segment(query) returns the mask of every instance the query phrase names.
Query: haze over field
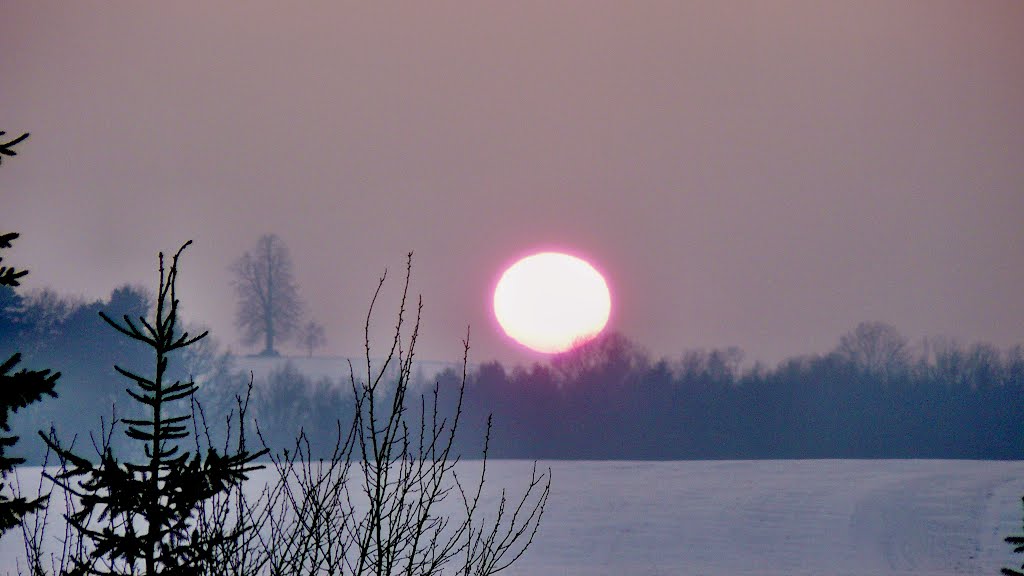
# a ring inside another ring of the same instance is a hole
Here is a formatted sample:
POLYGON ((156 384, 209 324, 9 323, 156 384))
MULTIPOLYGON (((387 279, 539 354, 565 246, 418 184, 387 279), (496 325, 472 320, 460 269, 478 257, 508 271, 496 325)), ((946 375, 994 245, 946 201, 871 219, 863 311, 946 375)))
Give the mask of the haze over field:
POLYGON ((942 334, 1004 346, 1024 342, 1024 226, 1024 107, 1024 4, 1009 0, 978 3, 661 2, 362 4, 324 2, 295 7, 274 2, 165 4, 9 2, 0 23, 0 100, 8 133, 33 132, 0 174, 5 226, 24 233, 8 257, 32 270, 28 283, 100 299, 122 282, 150 284, 155 253, 196 239, 182 286, 188 316, 211 326, 222 341, 242 351, 234 327, 230 264, 264 232, 277 232, 291 249, 302 297, 327 330, 326 354, 353 355, 361 351, 361 320, 382 268, 401 269, 405 251, 416 250, 414 288, 425 296, 421 358, 455 360, 466 325, 473 325, 473 361, 525 362, 538 358, 501 335, 490 310, 491 289, 505 265, 535 248, 561 248, 587 257, 607 275, 613 298, 611 325, 660 357, 696 347, 740 346, 750 358, 773 362, 794 354, 825 352, 862 319, 889 322, 911 338, 942 334))

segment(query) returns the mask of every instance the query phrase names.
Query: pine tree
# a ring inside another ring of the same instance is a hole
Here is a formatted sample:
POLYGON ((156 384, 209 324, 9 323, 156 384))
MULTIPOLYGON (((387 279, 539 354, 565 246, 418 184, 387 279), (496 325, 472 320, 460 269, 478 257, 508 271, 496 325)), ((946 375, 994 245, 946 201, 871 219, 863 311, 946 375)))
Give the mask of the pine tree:
MULTIPOLYGON (((1020 553, 1024 552, 1024 535, 1016 535, 1004 538, 1006 542, 1014 547, 1014 553, 1020 553)), ((1001 574, 1008 576, 1024 576, 1024 572, 1018 570, 1007 568, 1001 568, 1001 574)), ((1024 565, 1022 565, 1020 570, 1024 570, 1024 565)), ((1022 503, 1024 503, 1024 498, 1022 498, 1022 503)))
MULTIPOLYGON (((5 433, 10 433, 9 415, 39 400, 45 395, 56 397, 54 389, 60 374, 45 370, 32 371, 24 369, 11 373, 22 359, 20 353, 16 353, 0 364, 0 429, 5 433)), ((15 445, 19 437, 12 435, 0 435, 0 535, 17 525, 25 515, 40 509, 45 505, 45 497, 31 500, 21 497, 10 497, 6 481, 7 476, 18 465, 24 463, 24 459, 8 455, 7 450, 15 445)), ((28 270, 19 270, 12 267, 0 266, 0 286, 16 287, 20 284, 19 279, 28 274, 28 270)), ((10 141, 0 144, 0 160, 4 156, 15 156, 14 146, 30 136, 26 133, 10 141)), ((16 233, 0 233, 0 249, 10 248, 13 241, 20 236, 16 233)), ((0 130, 0 137, 6 133, 0 130)))
MULTIPOLYGON (((0 142, 0 163, 2 163, 2 158, 5 156, 11 157, 17 155, 17 153, 14 149, 15 146, 29 137, 29 133, 25 133, 7 142, 0 142)), ((0 136, 4 136, 6 132, 0 130, 0 136)))
MULTIPOLYGON (((52 373, 48 370, 31 371, 23 369, 15 373, 10 373, 20 360, 20 354, 16 353, 0 365, 0 428, 6 433, 10 433, 9 413, 25 407, 41 399, 44 395, 55 396, 54 388, 60 373, 52 373)), ((18 525, 25 515, 40 510, 45 504, 45 497, 29 500, 21 496, 9 497, 6 480, 7 476, 16 466, 25 462, 24 458, 14 457, 6 454, 6 450, 14 445, 19 438, 14 435, 0 435, 0 534, 18 525)))
POLYGON ((51 478, 54 483, 78 497, 80 508, 67 516, 71 527, 90 542, 88 557, 74 559, 76 574, 123 574, 172 575, 205 573, 218 552, 243 536, 245 528, 237 526, 218 533, 201 529, 199 521, 206 503, 233 490, 246 480, 249 472, 263 467, 252 463, 267 452, 249 453, 242 442, 234 454, 222 453, 209 445, 203 458, 197 441, 195 455, 186 449, 189 437, 197 433, 191 410, 197 386, 194 381, 170 381, 167 364, 175 352, 192 345, 208 335, 204 332, 195 336, 179 330, 178 301, 175 290, 178 271, 178 259, 190 241, 179 249, 166 270, 163 253, 159 258, 159 280, 154 317, 116 321, 101 313, 102 319, 121 334, 150 348, 154 358, 153 374, 140 375, 115 365, 115 370, 131 382, 127 394, 143 406, 144 418, 122 420, 127 437, 144 445, 144 457, 138 462, 120 462, 110 446, 111 429, 98 448, 99 462, 93 463, 45 435, 44 439, 65 463, 65 471, 51 478))

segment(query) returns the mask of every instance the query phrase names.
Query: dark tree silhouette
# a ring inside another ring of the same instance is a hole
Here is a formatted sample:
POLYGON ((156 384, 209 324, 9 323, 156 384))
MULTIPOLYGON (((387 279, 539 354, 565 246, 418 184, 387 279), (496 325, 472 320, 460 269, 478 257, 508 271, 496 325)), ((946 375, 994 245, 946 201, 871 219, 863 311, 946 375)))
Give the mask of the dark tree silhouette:
POLYGON ((75 574, 201 574, 225 546, 229 546, 243 535, 243 528, 229 531, 200 530, 206 504, 242 484, 250 471, 260 468, 252 462, 266 452, 247 452, 243 440, 235 453, 221 452, 208 443, 204 459, 198 438, 194 438, 195 454, 187 451, 190 436, 199 434, 198 430, 189 431, 189 423, 195 424, 193 397, 198 388, 193 381, 171 381, 168 375, 168 359, 207 336, 206 332, 194 336, 179 330, 178 301, 175 289, 179 257, 190 242, 179 248, 167 269, 161 252, 158 290, 152 319, 124 317, 118 322, 101 312, 102 319, 119 333, 150 348, 155 363, 151 375, 141 375, 116 365, 114 369, 132 383, 126 393, 140 405, 145 417, 122 420, 127 438, 143 445, 144 458, 138 462, 119 462, 110 444, 115 424, 103 436, 95 463, 64 446, 53 437, 40 434, 63 462, 62 473, 46 477, 79 500, 80 508, 66 516, 70 526, 90 544, 87 552, 72 559, 75 574))
MULTIPOLYGON (((39 400, 45 395, 55 397, 55 384, 60 374, 45 370, 32 371, 24 369, 12 372, 21 360, 21 353, 15 353, 0 364, 0 430, 8 434, 0 435, 0 534, 17 525, 26 514, 39 510, 45 505, 45 497, 29 500, 19 496, 9 497, 6 482, 7 475, 19 464, 24 463, 24 459, 9 455, 6 451, 17 443, 18 436, 10 434, 9 415, 39 400)), ((18 270, 12 267, 0 266, 0 287, 14 287, 19 285, 19 279, 27 274, 28 270, 18 270)), ((11 141, 0 144, 0 156, 15 156, 14 146, 28 137, 27 133, 11 141)), ((20 236, 16 233, 0 233, 0 249, 10 248, 13 241, 20 236)), ((0 137, 5 133, 0 130, 0 137)))
POLYGON ((324 327, 312 319, 302 325, 298 330, 297 339, 300 344, 307 352, 310 358, 314 350, 323 346, 326 342, 324 327))
MULTIPOLYGON (((0 142, 0 163, 4 155, 10 157, 17 154, 13 147, 28 138, 29 134, 25 133, 20 136, 7 142, 0 142)), ((6 132, 0 130, 0 137, 4 136, 6 132)))
POLYGON ((236 292, 239 298, 235 323, 242 331, 243 342, 248 345, 256 344, 262 337, 264 341, 264 349, 260 355, 276 356, 275 342, 287 340, 298 326, 302 315, 302 305, 293 277, 292 262, 287 249, 283 242, 274 234, 260 236, 255 249, 246 253, 233 265, 236 292))
MULTIPOLYGON (((18 270, 12 267, 0 266, 0 286, 20 286, 19 279, 27 275, 28 270, 18 270)), ((7 249, 11 247, 13 241, 19 237, 19 233, 5 233, 0 235, 0 249, 7 249)), ((0 257, 0 262, 4 261, 1 255, 0 257)))
POLYGON ((409 275, 409 266, 391 346, 379 368, 372 367, 370 347, 370 318, 384 279, 380 281, 364 326, 365 355, 359 379, 351 362, 349 380, 354 402, 350 423, 336 423, 334 449, 326 459, 313 458, 306 435, 301 432, 292 450, 271 456, 278 478, 253 506, 246 506, 248 516, 261 520, 255 531, 266 536, 242 554, 236 554, 224 574, 359 574, 427 576, 450 574, 485 576, 499 572, 516 561, 533 542, 550 492, 550 470, 538 473, 535 465, 521 498, 514 498, 503 490, 496 494, 497 505, 489 509, 484 498, 490 420, 483 437, 483 462, 467 476, 456 468, 459 458, 454 449, 457 430, 462 426, 468 340, 464 345, 462 377, 449 392, 455 396, 450 412, 441 406, 439 383, 431 393, 416 398, 410 389, 421 306, 416 307, 411 333, 404 335, 409 275))
MULTIPOLYGON (((25 369, 11 373, 20 360, 20 354, 15 354, 0 365, 0 428, 6 433, 10 433, 9 414, 40 400, 45 395, 56 397, 54 389, 60 373, 52 373, 48 370, 29 371, 25 369)), ((15 445, 18 439, 16 435, 0 435, 0 534, 17 525, 26 514, 39 510, 45 505, 45 498, 30 500, 19 496, 11 498, 7 496, 6 476, 18 465, 24 463, 24 459, 6 454, 6 450, 15 445)))
POLYGON ((842 336, 836 352, 841 356, 872 374, 888 377, 909 365, 909 348, 906 340, 893 326, 879 322, 861 322, 853 331, 842 336))
MULTIPOLYGON (((1019 535, 1015 535, 1004 538, 1006 542, 1014 547, 1013 553, 1024 553, 1024 534, 1019 535)), ((1024 572, 1021 571, 1005 567, 1001 569, 1001 573, 1007 576, 1024 576, 1024 572)), ((1020 570, 1024 570, 1024 565, 1022 565, 1020 570)), ((1022 498, 1022 502, 1024 502, 1024 498, 1022 498)))
MULTIPOLYGON (((51 373, 49 369, 33 371, 22 369, 17 372, 12 372, 21 360, 21 353, 16 353, 0 364, 0 428, 6 433, 11 433, 9 415, 39 400, 45 395, 56 397, 54 388, 60 373, 51 373)), ((21 497, 7 497, 6 477, 18 465, 24 463, 24 459, 8 455, 6 450, 15 445, 18 439, 16 435, 0 435, 0 534, 17 525, 26 514, 39 510, 45 503, 44 497, 31 500, 21 497)), ((18 279, 26 275, 26 270, 17 271, 12 268, 0 267, 0 286, 19 286, 18 279)), ((18 237, 17 233, 0 234, 0 248, 9 248, 12 241, 18 237)))

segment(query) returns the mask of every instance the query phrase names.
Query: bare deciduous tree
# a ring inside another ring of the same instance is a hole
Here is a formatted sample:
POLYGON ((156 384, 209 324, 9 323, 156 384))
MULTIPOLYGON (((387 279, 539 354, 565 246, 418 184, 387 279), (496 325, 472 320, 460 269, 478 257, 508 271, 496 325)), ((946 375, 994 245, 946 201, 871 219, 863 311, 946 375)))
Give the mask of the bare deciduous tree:
POLYGON ((260 236, 253 251, 245 253, 233 266, 236 292, 239 298, 235 323, 242 331, 243 342, 248 345, 256 344, 262 337, 265 348, 260 355, 276 356, 275 342, 288 339, 301 321, 303 307, 293 276, 293 265, 286 246, 275 234, 260 236))
MULTIPOLYGON (((410 334, 404 335, 409 267, 391 347, 383 364, 372 364, 369 338, 371 307, 365 324, 365 363, 358 378, 351 362, 349 379, 356 404, 352 421, 343 426, 339 421, 333 454, 325 460, 311 457, 309 442, 301 431, 293 449, 271 457, 278 479, 251 502, 239 491, 244 521, 250 524, 251 536, 239 550, 227 557, 218 572, 227 574, 306 575, 331 574, 424 576, 446 574, 486 576, 509 566, 522 555, 534 539, 550 492, 550 470, 538 473, 536 463, 521 498, 512 498, 503 490, 489 496, 484 492, 490 425, 483 441, 483 460, 469 479, 457 466, 460 459, 453 447, 462 414, 468 340, 464 344, 463 373, 453 413, 445 415, 439 401, 440 391, 436 384, 431 395, 410 398, 414 350, 419 328, 419 305, 410 334), (398 367, 393 389, 387 377, 398 367), (487 501, 496 502, 496 508, 488 509, 487 501)), ((377 301, 383 277, 372 302, 377 301)))
POLYGON ((893 326, 879 322, 861 322, 853 331, 842 336, 836 352, 842 357, 874 374, 885 376, 890 376, 899 370, 908 366, 910 358, 907 340, 893 326))
MULTIPOLYGON (((411 254, 394 334, 383 363, 371 361, 370 318, 385 278, 381 278, 365 323, 365 373, 349 363, 349 381, 354 403, 351 421, 338 421, 333 451, 327 459, 315 458, 305 433, 300 430, 292 449, 272 456, 273 476, 263 488, 240 483, 263 451, 252 453, 246 448, 245 431, 252 385, 236 399, 237 411, 225 417, 224 449, 217 452, 202 408, 193 402, 191 435, 182 416, 169 417, 157 411, 153 422, 128 420, 136 437, 155 444, 147 451, 168 465, 155 477, 150 466, 119 465, 109 452, 109 431, 101 439, 101 464, 95 465, 60 448, 53 434, 45 438, 62 459, 58 474, 46 476, 64 489, 71 527, 62 541, 64 547, 51 562, 54 573, 120 573, 274 576, 334 574, 422 576, 448 574, 483 576, 493 574, 514 563, 534 541, 550 492, 550 472, 533 468, 520 497, 495 489, 485 490, 491 421, 482 440, 483 460, 461 466, 455 442, 463 411, 469 341, 464 342, 462 382, 442 391, 440 383, 419 398, 412 395, 413 361, 422 305, 418 305, 411 331, 405 326, 411 254), (177 453, 174 441, 190 434, 195 440, 196 458, 177 453), (72 487, 70 478, 85 473, 88 482, 72 487), (162 430, 168 442, 158 442, 150 431, 162 430), (236 455, 227 456, 232 438, 237 437, 236 455), (207 452, 206 465, 195 465, 203 451, 207 452), (211 474, 211 459, 221 473, 211 474), (454 404, 440 400, 454 394, 454 404), (176 481, 183 474, 190 482, 176 481), (183 469, 172 470, 172 461, 183 469)), ((174 305, 168 311, 159 304, 176 301, 162 281, 155 321, 138 327, 128 320, 114 327, 137 339, 157 330, 157 346, 183 347, 195 339, 174 332, 174 305)), ((33 575, 45 574, 45 523, 25 528, 26 546, 33 575)), ((143 401, 163 403, 147 396, 163 388, 165 401, 195 392, 192 382, 165 385, 122 371, 142 387, 143 401)))
POLYGON ((325 345, 326 341, 324 327, 320 324, 313 320, 309 320, 300 327, 298 332, 297 339, 300 344, 307 352, 310 358, 314 350, 325 345))

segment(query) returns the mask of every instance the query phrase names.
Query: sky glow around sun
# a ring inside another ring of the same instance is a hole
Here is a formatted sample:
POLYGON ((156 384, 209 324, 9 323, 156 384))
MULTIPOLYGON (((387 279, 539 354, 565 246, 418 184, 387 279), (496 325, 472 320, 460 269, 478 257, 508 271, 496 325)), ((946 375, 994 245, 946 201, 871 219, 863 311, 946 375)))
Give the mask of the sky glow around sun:
POLYGON ((563 352, 599 334, 607 323, 611 309, 610 293, 605 279, 594 267, 584 260, 564 253, 544 252, 521 259, 505 271, 495 288, 494 297, 494 314, 507 335, 524 346, 538 352, 550 354, 563 352))

